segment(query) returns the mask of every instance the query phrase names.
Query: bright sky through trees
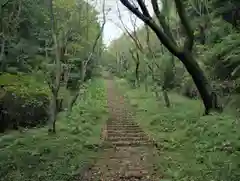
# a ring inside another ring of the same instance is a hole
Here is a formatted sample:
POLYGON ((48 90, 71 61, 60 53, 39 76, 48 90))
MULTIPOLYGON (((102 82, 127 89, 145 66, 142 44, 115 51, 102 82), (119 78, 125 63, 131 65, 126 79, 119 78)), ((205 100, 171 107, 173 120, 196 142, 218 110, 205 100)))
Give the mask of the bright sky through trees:
MULTIPOLYGON (((123 6, 119 0, 105 0, 106 5, 105 9, 106 17, 107 21, 104 30, 104 42, 107 46, 113 40, 119 37, 124 32, 121 30, 122 26, 121 23, 119 19, 118 6, 120 11, 122 19, 126 26, 127 27, 131 30, 133 29, 132 23, 130 18, 135 19, 136 17, 123 6)), ((85 0, 92 4, 97 4, 96 9, 101 12, 102 8, 102 3, 103 5, 104 0, 95 0, 91 1, 89 0, 85 0)), ((136 24, 139 28, 139 26, 143 25, 142 21, 138 19, 136 20, 136 24)), ((146 1, 146 2, 148 6, 151 6, 151 4, 149 0, 146 1)), ((102 19, 102 12, 99 17, 99 19, 102 19)), ((153 12, 151 8, 149 8, 152 15, 152 11, 153 12)))

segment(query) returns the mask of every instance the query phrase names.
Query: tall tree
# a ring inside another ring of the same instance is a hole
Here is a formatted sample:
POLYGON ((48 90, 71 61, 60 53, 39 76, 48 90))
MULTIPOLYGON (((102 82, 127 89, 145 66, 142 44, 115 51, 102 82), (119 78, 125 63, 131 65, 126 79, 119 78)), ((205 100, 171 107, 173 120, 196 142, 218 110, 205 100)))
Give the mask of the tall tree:
POLYGON ((125 6, 140 19, 150 27, 154 32, 157 36, 160 41, 170 52, 182 62, 187 70, 191 76, 200 94, 204 104, 205 108, 205 114, 207 114, 213 109, 220 110, 219 105, 217 105, 215 100, 216 98, 213 93, 211 86, 206 76, 195 59, 193 54, 194 38, 194 33, 191 27, 190 22, 187 16, 187 14, 182 1, 178 0, 174 0, 177 12, 179 16, 182 25, 185 31, 187 36, 184 43, 184 47, 179 47, 176 42, 173 38, 172 34, 169 30, 168 25, 161 13, 157 0, 152 0, 151 3, 155 14, 160 25, 158 25, 154 19, 150 14, 144 1, 142 0, 137 0, 138 6, 132 3, 128 0, 120 0, 123 5, 125 6))

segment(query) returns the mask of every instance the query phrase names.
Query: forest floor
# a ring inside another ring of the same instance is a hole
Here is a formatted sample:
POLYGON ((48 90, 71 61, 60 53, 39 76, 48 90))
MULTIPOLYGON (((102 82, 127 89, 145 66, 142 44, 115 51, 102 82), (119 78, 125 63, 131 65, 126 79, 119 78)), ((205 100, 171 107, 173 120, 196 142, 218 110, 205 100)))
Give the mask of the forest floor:
POLYGON ((124 180, 133 181, 155 181, 160 180, 161 176, 157 170, 155 166, 155 160, 156 152, 153 146, 153 142, 150 138, 140 127, 134 120, 130 107, 126 102, 123 97, 116 88, 116 86, 113 80, 106 80, 107 92, 107 97, 109 109, 110 117, 106 124, 105 129, 103 132, 104 140, 104 144, 102 152, 100 156, 89 170, 85 174, 83 180, 88 181, 95 181, 99 180, 106 181, 126 181, 124 180))
POLYGON ((203 116, 204 108, 201 100, 195 100, 187 98, 175 92, 169 92, 171 107, 167 108, 161 95, 157 98, 149 86, 147 92, 144 85, 136 89, 131 88, 130 84, 124 79, 115 78, 115 83, 119 91, 122 92, 135 114, 135 120, 145 132, 154 140, 157 154, 155 158, 155 165, 161 173, 165 181, 184 181, 188 180, 197 181, 213 180, 218 181, 237 181, 240 177, 240 141, 240 135, 238 130, 240 129, 239 118, 234 109, 226 108, 222 114, 212 113, 207 116, 203 116))
POLYGON ((208 180, 221 181, 239 181, 240 175, 240 150, 239 117, 230 111, 225 111, 221 114, 214 113, 207 116, 202 116, 204 110, 200 100, 192 100, 173 92, 169 92, 171 108, 165 107, 164 100, 160 97, 156 98, 152 90, 145 91, 144 85, 134 90, 126 80, 117 78, 112 80, 99 78, 89 81, 86 86, 86 90, 76 103, 70 116, 66 117, 63 112, 59 116, 56 135, 49 135, 46 127, 31 129, 25 129, 21 131, 10 131, 0 135, 0 181, 71 181, 122 181, 126 180, 163 181, 204 181, 208 180), (104 139, 100 139, 101 134, 104 139))
POLYGON ((108 117, 105 86, 103 79, 94 79, 86 83, 85 90, 74 106, 70 115, 66 117, 66 112, 59 113, 56 125, 57 130, 57 134, 48 134, 48 126, 26 129, 22 129, 21 131, 9 130, 8 132, 0 134, 0 181, 65 181, 74 180, 75 176, 85 169, 85 166, 92 161, 92 157, 98 157, 98 146, 100 140, 101 130, 108 117))

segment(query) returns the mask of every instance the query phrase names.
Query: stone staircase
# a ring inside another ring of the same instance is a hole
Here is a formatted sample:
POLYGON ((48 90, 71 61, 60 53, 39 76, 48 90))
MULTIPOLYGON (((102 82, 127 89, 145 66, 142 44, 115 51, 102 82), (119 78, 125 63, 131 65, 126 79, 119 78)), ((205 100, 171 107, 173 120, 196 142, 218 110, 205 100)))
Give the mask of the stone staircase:
POLYGON ((153 163, 154 158, 154 154, 153 143, 140 127, 133 120, 133 116, 124 104, 123 101, 119 101, 113 93, 109 89, 109 96, 108 101, 110 110, 111 118, 107 122, 105 129, 106 132, 102 155, 85 175, 83 181, 160 181, 160 177, 157 176, 155 168, 153 163))

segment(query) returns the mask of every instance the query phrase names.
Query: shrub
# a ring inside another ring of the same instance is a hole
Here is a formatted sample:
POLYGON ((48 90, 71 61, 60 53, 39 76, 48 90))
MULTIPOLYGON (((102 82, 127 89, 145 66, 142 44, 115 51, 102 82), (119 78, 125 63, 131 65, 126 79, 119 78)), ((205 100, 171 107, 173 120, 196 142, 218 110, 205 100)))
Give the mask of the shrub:
POLYGON ((14 75, 10 74, 3 74, 0 78, 1 89, 0 92, 0 106, 1 110, 0 114, 1 118, 0 125, 1 132, 7 129, 15 129, 19 127, 32 127, 36 126, 40 124, 44 124, 48 116, 47 109, 49 102, 49 96, 50 92, 46 84, 43 82, 36 81, 36 79, 32 76, 28 76, 21 74, 14 75))

